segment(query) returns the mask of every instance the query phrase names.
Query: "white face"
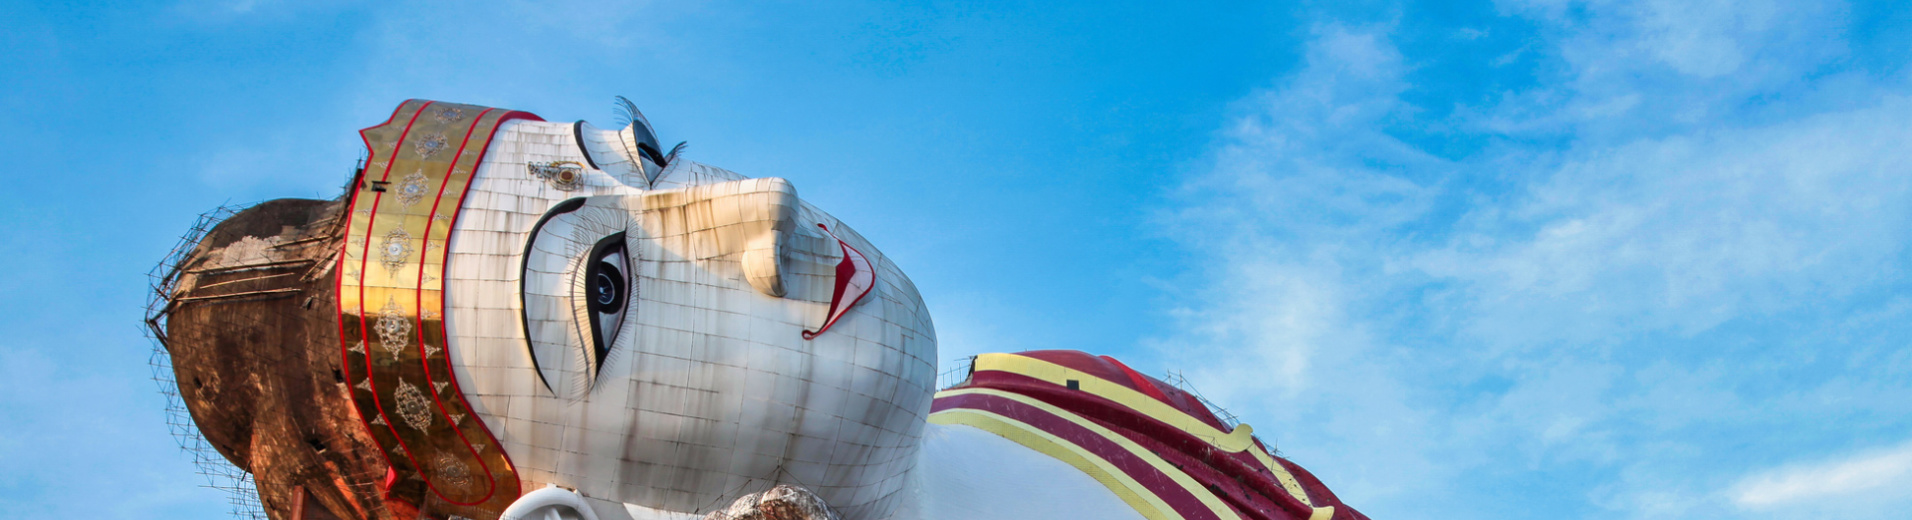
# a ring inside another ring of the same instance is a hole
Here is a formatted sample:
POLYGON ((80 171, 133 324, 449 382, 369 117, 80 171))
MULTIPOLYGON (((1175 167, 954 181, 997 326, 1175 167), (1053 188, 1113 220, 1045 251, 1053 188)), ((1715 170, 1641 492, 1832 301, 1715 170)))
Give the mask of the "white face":
POLYGON ((887 516, 915 457, 932 391, 936 341, 929 317, 912 284, 877 249, 834 218, 804 203, 783 179, 752 179, 679 159, 652 181, 620 154, 615 133, 558 123, 514 122, 499 130, 459 215, 450 244, 446 321, 460 384, 532 489, 548 482, 573 488, 587 497, 679 512, 703 512, 779 483, 802 484, 851 519, 887 516), (833 326, 806 339, 834 316, 833 326))

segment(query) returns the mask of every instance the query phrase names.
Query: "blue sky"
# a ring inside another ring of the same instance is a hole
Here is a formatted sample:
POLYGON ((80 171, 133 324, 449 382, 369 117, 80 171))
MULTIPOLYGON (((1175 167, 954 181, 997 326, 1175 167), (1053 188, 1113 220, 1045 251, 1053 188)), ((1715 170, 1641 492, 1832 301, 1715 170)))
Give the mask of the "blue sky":
POLYGON ((21 2, 0 0, 0 149, 16 161, 0 202, 0 324, 13 332, 1 350, 0 512, 114 518, 210 518, 227 510, 168 438, 137 326, 147 270, 197 214, 225 202, 336 195, 361 147, 354 134, 412 96, 499 106, 611 126, 613 94, 637 100, 667 141, 690 140, 689 157, 756 176, 779 176, 876 242, 916 280, 935 314, 945 356, 1059 347, 1116 355, 1149 372, 1177 369, 1374 518, 1900 518, 1912 501, 1912 154, 1912 14, 1890 3, 1507 0, 1494 2, 1148 3, 608 3, 463 2, 455 10, 422 2, 21 2))

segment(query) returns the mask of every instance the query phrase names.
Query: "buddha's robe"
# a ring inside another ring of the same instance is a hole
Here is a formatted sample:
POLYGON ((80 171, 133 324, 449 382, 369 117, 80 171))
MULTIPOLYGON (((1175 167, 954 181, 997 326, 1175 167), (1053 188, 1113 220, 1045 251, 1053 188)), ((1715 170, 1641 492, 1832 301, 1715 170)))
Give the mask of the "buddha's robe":
MULTIPOLYGON (((969 453, 962 456, 1016 466, 1033 452, 1062 463, 1087 476, 1144 518, 1361 520, 1367 517, 1344 504, 1308 471, 1271 453, 1247 425, 1229 427, 1195 396, 1159 380, 1138 373, 1112 358, 1073 351, 1033 351, 1014 354, 985 354, 975 359, 968 380, 936 394, 929 422, 949 428, 971 428, 992 434, 1027 449, 998 444, 999 453, 969 453)), ((934 445, 946 441, 931 435, 927 469, 934 475, 941 465, 962 465, 934 445)), ((1086 503, 1108 495, 1086 494, 1068 499, 1086 503)), ((944 499, 925 509, 950 509, 954 500, 944 499)))

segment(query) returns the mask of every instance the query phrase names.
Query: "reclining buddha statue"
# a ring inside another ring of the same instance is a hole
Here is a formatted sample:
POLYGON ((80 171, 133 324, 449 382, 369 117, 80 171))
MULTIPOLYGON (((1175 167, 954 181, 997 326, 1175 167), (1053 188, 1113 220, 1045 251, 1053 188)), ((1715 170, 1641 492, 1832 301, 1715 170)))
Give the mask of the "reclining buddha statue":
POLYGON ((1061 350, 981 355, 939 389, 935 332, 921 295, 896 264, 850 226, 804 201, 789 179, 749 177, 687 159, 682 145, 667 149, 636 107, 621 99, 628 123, 617 129, 547 121, 526 112, 423 100, 405 101, 384 122, 361 131, 369 155, 335 201, 278 199, 249 207, 219 222, 171 265, 154 322, 171 357, 182 398, 206 441, 255 480, 264 510, 273 519, 774 519, 912 520, 1093 518, 1365 520, 1307 471, 1276 454, 1244 425, 1222 420, 1197 397, 1107 357, 1061 350))

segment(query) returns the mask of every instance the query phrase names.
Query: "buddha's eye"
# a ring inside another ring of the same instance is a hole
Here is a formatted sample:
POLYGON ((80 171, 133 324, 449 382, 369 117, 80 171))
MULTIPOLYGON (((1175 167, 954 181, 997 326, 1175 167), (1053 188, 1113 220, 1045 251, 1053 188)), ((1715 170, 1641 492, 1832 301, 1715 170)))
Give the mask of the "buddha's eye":
POLYGON ((581 286, 588 311, 592 342, 590 353, 593 357, 592 365, 600 371, 607 356, 622 327, 626 309, 634 284, 626 275, 629 265, 629 256, 625 243, 625 233, 619 232, 603 238, 594 245, 586 262, 581 286))
POLYGON ((582 197, 555 204, 530 230, 519 269, 520 321, 531 363, 545 389, 560 397, 577 398, 589 393, 607 361, 615 361, 619 338, 641 295, 635 273, 642 260, 628 242, 640 235, 626 210, 606 204, 592 204, 582 197))

